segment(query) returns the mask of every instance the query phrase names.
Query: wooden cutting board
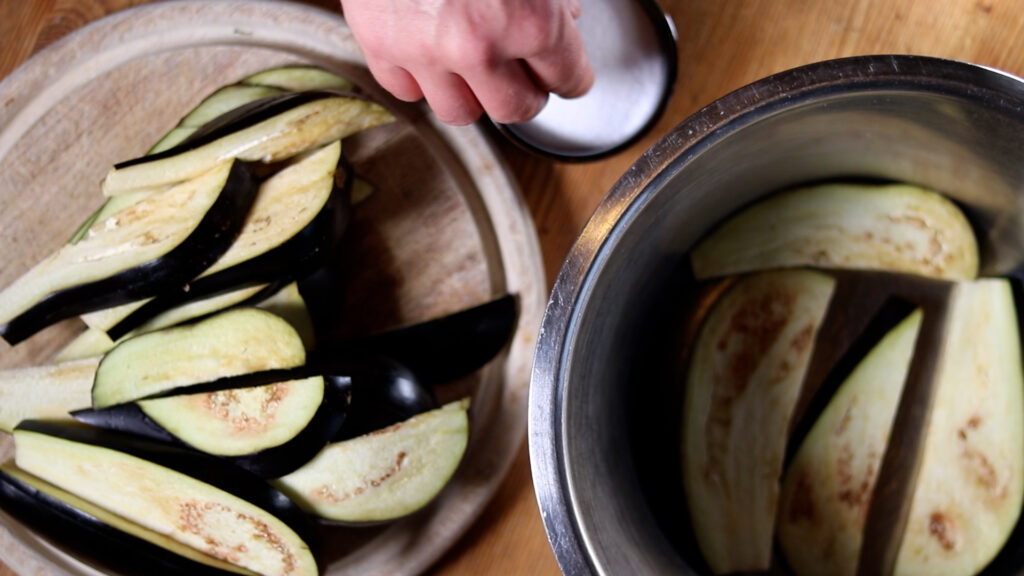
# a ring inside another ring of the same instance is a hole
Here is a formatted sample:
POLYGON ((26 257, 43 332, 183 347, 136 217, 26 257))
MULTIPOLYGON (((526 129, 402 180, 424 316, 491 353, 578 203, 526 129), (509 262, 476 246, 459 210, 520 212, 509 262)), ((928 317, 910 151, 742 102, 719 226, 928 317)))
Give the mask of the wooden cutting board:
MULTIPOLYGON (((62 245, 83 219, 102 203, 99 184, 111 164, 140 155, 207 94, 260 69, 291 63, 317 64, 351 78, 365 91, 393 109, 400 120, 345 141, 344 146, 357 174, 374 184, 374 195, 357 207, 344 263, 351 284, 341 297, 346 311, 341 331, 351 334, 367 333, 447 314, 510 291, 519 295, 521 319, 509 351, 482 372, 437 390, 441 400, 473 396, 471 446, 461 469, 443 496, 421 515, 382 528, 330 530, 328 574, 415 574, 432 564, 472 522, 497 488, 521 445, 525 433, 527 393, 532 352, 547 290, 535 229, 512 179, 478 127, 454 128, 435 123, 420 107, 390 101, 370 80, 355 42, 338 15, 297 4, 230 0, 214 3, 199 0, 143 6, 99 20, 50 46, 0 83, 0 240, 5 247, 0 265, 0 286, 6 286, 36 262, 62 245)), ((8 521, 0 529, 0 559, 20 573, 91 573, 8 521)), ((52 328, 13 348, 0 343, 0 368, 44 363, 83 327, 76 319, 52 328)), ((11 445, 5 437, 1 450, 9 456, 11 445)))

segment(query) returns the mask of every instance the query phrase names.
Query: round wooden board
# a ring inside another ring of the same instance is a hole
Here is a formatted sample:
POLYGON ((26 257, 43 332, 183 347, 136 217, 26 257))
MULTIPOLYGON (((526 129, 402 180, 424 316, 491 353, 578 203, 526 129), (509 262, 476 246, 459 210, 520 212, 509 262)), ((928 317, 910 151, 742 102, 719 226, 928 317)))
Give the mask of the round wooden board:
MULTIPOLYGON (((519 295, 520 319, 514 339, 503 355, 477 374, 437 390, 441 401, 472 394, 470 448, 455 478, 431 507, 403 521, 373 529, 331 529, 328 533, 327 574, 416 574, 426 569, 469 527, 500 483, 523 440, 532 350, 546 299, 546 285, 537 234, 519 192, 485 135, 476 127, 453 128, 437 123, 423 108, 395 102, 373 84, 350 32, 338 15, 298 4, 245 0, 152 3, 92 23, 42 51, 0 83, 0 244, 0 286, 4 286, 63 243, 78 225, 101 201, 99 183, 111 164, 140 155, 206 94, 257 70, 289 63, 312 63, 343 74, 395 111, 400 121, 347 140, 344 146, 358 174, 375 184, 375 193, 357 208, 346 261, 351 284, 343 296, 347 312, 342 332, 363 333, 443 315, 509 292, 519 295)), ((5 517, 0 528, 0 559, 21 574, 95 574, 5 517)), ((0 342, 0 368, 44 363, 83 326, 70 319, 13 348, 0 342)), ((7 437, 0 439, 0 456, 8 458, 13 448, 7 437)))

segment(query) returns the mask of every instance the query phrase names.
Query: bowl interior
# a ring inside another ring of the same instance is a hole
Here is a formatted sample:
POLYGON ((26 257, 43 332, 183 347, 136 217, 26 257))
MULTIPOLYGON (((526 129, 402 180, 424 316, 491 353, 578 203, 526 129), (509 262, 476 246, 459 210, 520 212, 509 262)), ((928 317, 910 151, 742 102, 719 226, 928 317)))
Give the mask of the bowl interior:
MULTIPOLYGON (((545 511, 549 528, 562 521, 571 528, 577 547, 554 543, 563 568, 580 560, 596 573, 703 573, 702 562, 690 536, 680 473, 680 326, 694 293, 686 257, 687 250, 719 220, 761 196, 794 185, 829 179, 899 180, 926 186, 947 194, 965 209, 981 240, 983 274, 1003 274, 1024 259, 1021 240, 1024 166, 1016 155, 1024 143, 1024 90, 1017 80, 993 71, 954 62, 909 58, 860 58, 832 62, 784 73, 732 94, 695 115, 668 134, 610 193, 574 249, 587 271, 563 270, 551 302, 573 293, 563 308, 550 303, 544 330, 556 324, 557 332, 544 334, 538 358, 554 343, 554 369, 535 368, 534 387, 556 386, 561 398, 548 427, 558 454, 565 509, 545 511)), ((542 507, 551 500, 540 493, 542 507)))

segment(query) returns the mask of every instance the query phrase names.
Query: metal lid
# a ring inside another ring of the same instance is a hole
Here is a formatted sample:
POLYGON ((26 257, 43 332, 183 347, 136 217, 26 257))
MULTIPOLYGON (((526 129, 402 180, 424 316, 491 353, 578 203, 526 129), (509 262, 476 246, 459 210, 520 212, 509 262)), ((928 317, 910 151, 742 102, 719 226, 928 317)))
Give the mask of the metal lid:
POLYGON ((585 49, 595 72, 595 83, 586 95, 571 100, 552 95, 538 116, 524 123, 497 125, 504 135, 528 150, 564 160, 591 160, 613 153, 634 142, 654 124, 668 102, 676 76, 676 31, 670 17, 661 10, 654 0, 584 0, 584 7, 578 22, 585 49))

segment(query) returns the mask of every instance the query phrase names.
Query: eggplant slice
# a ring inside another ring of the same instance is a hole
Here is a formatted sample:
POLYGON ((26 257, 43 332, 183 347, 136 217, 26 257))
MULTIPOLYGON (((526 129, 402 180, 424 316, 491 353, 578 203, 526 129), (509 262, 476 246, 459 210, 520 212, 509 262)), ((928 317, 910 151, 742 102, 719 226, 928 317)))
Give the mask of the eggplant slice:
POLYGON ((903 184, 878 185, 843 183, 829 183, 784 191, 759 201, 727 219, 700 242, 691 252, 691 264, 696 279, 703 279, 772 268, 809 266, 827 268, 884 270, 952 280, 971 280, 977 276, 979 258, 976 238, 968 220, 956 204, 934 191, 903 184))
MULTIPOLYGON (((413 372, 418 380, 426 386, 452 381, 470 374, 484 366, 505 348, 514 333, 518 317, 518 297, 510 294, 442 317, 356 339, 324 344, 316 351, 314 363, 330 364, 337 358, 384 357, 393 359, 413 372)), ((313 292, 327 288, 322 286, 318 288, 308 287, 313 292)))
POLYGON ((241 568, 203 553, 147 528, 124 519, 47 482, 7 464, 0 467, 0 504, 6 512, 48 540, 89 565, 105 572, 159 576, 178 576, 185 574, 200 576, 224 576, 228 574, 255 574, 241 568))
MULTIPOLYGON (((216 442, 217 452, 204 450, 264 478, 274 478, 290 473, 306 463, 337 435, 348 413, 350 378, 342 376, 328 375, 284 382, 284 386, 304 385, 306 380, 323 380, 320 384, 324 389, 323 400, 306 425, 299 430, 291 413, 280 414, 286 406, 275 406, 269 422, 261 421, 258 409, 235 409, 236 419, 243 418, 248 428, 276 429, 282 441, 276 444, 263 440, 264 447, 255 446, 251 437, 242 438, 242 444, 236 441, 233 445, 242 447, 237 455, 224 455, 223 442, 216 442), (286 422, 272 421, 276 417, 286 422)), ((234 422, 220 418, 210 418, 201 412, 219 400, 228 411, 239 393, 250 388, 237 388, 216 392, 177 395, 174 390, 169 391, 162 405, 158 400, 114 405, 108 408, 76 410, 70 414, 78 421, 104 429, 128 433, 161 442, 196 448, 178 437, 203 437, 219 431, 205 431, 201 428, 222 427, 227 436, 239 436, 232 428, 234 422), (188 426, 187 432, 175 434, 159 423, 139 406, 158 403, 163 415, 156 414, 162 422, 188 426)), ((264 394, 280 395, 279 383, 266 384, 261 382, 254 390, 265 390, 264 394)))
POLYGON ((28 419, 69 419, 71 411, 91 406, 91 389, 99 358, 84 359, 40 366, 16 368, 0 371, 0 430, 10 433, 21 421, 28 419))
MULTIPOLYGON (((268 296, 268 291, 277 288, 271 285, 256 285, 237 289, 207 297, 189 301, 154 316, 116 341, 111 338, 106 331, 93 327, 89 327, 60 351, 57 360, 67 360, 102 355, 127 338, 137 335, 185 323, 236 306, 255 305, 268 296)), ((125 308, 137 309, 136 303, 94 313, 107 318, 106 314, 121 315, 125 308)), ((93 317, 93 314, 86 314, 83 318, 93 317)))
POLYGON ((825 573, 851 576, 855 574, 863 538, 863 528, 868 508, 884 455, 922 322, 923 313, 919 310, 912 313, 881 338, 848 375, 815 423, 797 451, 786 472, 779 506, 778 527, 779 544, 789 565, 797 576, 825 573))
MULTIPOLYGON (((120 344, 104 357, 97 370, 92 395, 94 408, 104 408, 130 402, 184 385, 252 372, 301 366, 306 358, 300 336, 286 321, 268 312, 248 307, 225 312, 195 324, 145 334, 120 344)), ((314 375, 300 378, 279 379, 257 386, 199 394, 181 395, 138 402, 141 411, 175 438, 198 450, 219 456, 236 457, 258 454, 285 446, 297 454, 305 444, 320 442, 304 452, 314 452, 335 434, 344 415, 344 406, 330 399, 322 377, 314 375), (299 436, 305 441, 293 443, 299 436)), ((105 418, 103 411, 93 415, 93 423, 107 425, 118 420, 105 418)), ((300 463, 287 463, 269 459, 267 465, 274 471, 300 463)), ((261 464, 258 458, 252 466, 261 464)))
POLYGON ((739 279, 714 303, 699 332, 686 378, 683 423, 684 487, 697 540, 706 561, 716 574, 767 570, 771 564, 776 509, 787 443, 787 432, 814 347, 817 332, 828 309, 836 281, 826 274, 807 270, 780 270, 752 274, 739 279))
POLYGON ((277 368, 293 368, 304 364, 306 356, 301 338, 286 321, 268 312, 254 308, 241 308, 223 312, 196 324, 181 326, 141 335, 123 342, 104 356, 99 365, 92 392, 93 407, 100 408, 133 401, 161 391, 218 378, 277 368))
MULTIPOLYGON (((208 123, 215 121, 220 117, 252 102, 289 91, 332 89, 337 90, 353 90, 352 82, 319 68, 308 66, 287 66, 262 71, 247 77, 237 84, 222 87, 206 97, 187 114, 147 152, 147 156, 158 154, 180 144, 208 123)), ((69 242, 74 244, 81 239, 92 224, 107 217, 145 197, 148 192, 108 197, 102 206, 87 219, 72 236, 69 242)))
MULTIPOLYGON (((252 102, 281 94, 283 90, 273 87, 258 85, 230 85, 221 88, 212 93, 180 120, 176 128, 187 128, 198 129, 217 118, 252 102)), ((157 153, 151 150, 149 156, 157 153)))
POLYGON ((256 191, 255 181, 243 163, 234 161, 221 164, 207 173, 145 200, 92 227, 87 237, 76 244, 68 244, 30 270, 0 293, 0 334, 13 345, 57 321, 88 312, 153 296, 170 286, 181 286, 216 261, 231 245, 241 228, 256 191))
POLYGON ((174 448, 103 430, 28 420, 15 429, 16 464, 19 468, 105 510, 215 557, 258 573, 294 576, 319 574, 313 550, 319 545, 319 533, 308 517, 288 498, 261 479, 235 466, 192 451, 174 448))
POLYGON ((1003 547, 1019 519, 1024 498, 1024 377, 1021 364, 1021 341, 1012 291, 1006 279, 986 279, 958 285, 951 302, 949 327, 944 335, 944 352, 937 360, 936 388, 930 420, 924 440, 921 466, 910 504, 909 516, 896 562, 896 574, 975 574, 988 564, 1003 547))
POLYGON ((422 384, 415 373, 404 365, 392 359, 381 356, 363 356, 344 361, 342 370, 349 378, 351 390, 350 406, 345 420, 334 438, 335 442, 349 439, 382 429, 438 407, 438 402, 431 388, 422 384))
POLYGON ((252 285, 274 282, 289 282, 305 276, 328 260, 339 247, 351 216, 349 197, 351 174, 341 154, 341 142, 336 142, 275 174, 261 186, 252 210, 234 244, 220 259, 187 285, 166 292, 130 311, 126 308, 114 313, 102 312, 83 318, 90 326, 105 329, 110 337, 116 340, 162 313, 188 302, 252 285))
POLYGON ((107 175, 103 183, 104 194, 108 196, 144 190, 160 190, 207 170, 213 165, 232 158, 268 164, 277 162, 377 125, 393 121, 394 116, 379 104, 350 93, 327 91, 310 91, 282 95, 254 102, 223 116, 199 130, 181 144, 158 154, 118 164, 107 175))
POLYGON ((345 523, 372 523, 393 520, 409 515, 424 507, 440 493, 458 467, 468 443, 468 400, 462 400, 422 414, 388 428, 349 440, 328 445, 311 461, 296 471, 272 482, 309 512, 325 519, 345 523))
POLYGON ((357 87, 348 79, 318 67, 313 66, 293 65, 273 68, 252 74, 239 82, 240 85, 246 85, 270 87, 293 92, 313 90, 331 90, 352 91, 357 87))

